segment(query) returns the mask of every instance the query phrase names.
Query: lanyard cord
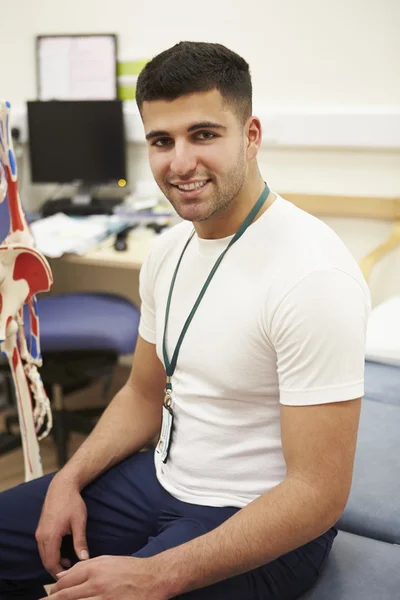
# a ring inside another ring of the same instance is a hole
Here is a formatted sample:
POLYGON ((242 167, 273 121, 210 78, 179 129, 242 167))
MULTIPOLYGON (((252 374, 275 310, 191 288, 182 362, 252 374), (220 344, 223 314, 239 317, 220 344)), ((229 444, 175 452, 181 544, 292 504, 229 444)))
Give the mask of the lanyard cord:
POLYGON ((166 335, 172 295, 178 271, 184 254, 195 232, 192 232, 184 247, 175 269, 171 283, 166 307, 164 333, 163 338, 163 355, 167 377, 166 390, 172 391, 171 378, 175 370, 180 349, 182 343, 188 328, 213 277, 225 255, 232 246, 243 234, 251 224, 268 197, 270 191, 266 183, 264 190, 256 203, 224 251, 220 254, 204 284, 196 301, 183 327, 173 354, 171 362, 169 360, 166 347, 166 335))

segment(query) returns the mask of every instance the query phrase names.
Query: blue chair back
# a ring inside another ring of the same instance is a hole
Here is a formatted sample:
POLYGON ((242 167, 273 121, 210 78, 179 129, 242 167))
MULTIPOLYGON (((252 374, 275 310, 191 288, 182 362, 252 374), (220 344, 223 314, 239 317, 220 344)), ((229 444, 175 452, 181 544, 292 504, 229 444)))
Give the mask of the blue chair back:
POLYGON ((10 219, 7 199, 0 203, 0 245, 4 240, 9 233, 10 223, 10 219))
POLYGON ((0 156, 0 245, 9 233, 10 223, 10 218, 7 199, 7 195, 1 203, 2 196, 7 188, 5 170, 0 156))

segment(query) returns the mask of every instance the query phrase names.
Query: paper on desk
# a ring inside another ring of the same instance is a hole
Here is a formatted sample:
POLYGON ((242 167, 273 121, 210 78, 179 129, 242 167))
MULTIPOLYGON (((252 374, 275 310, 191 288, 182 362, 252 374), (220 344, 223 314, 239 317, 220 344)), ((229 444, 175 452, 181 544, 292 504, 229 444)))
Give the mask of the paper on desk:
POLYGON ((126 226, 126 221, 116 216, 111 215, 95 215, 84 217, 70 217, 62 213, 58 213, 49 217, 31 223, 30 227, 35 240, 37 249, 46 256, 52 258, 60 257, 65 253, 83 254, 95 246, 109 235, 118 232, 126 226))

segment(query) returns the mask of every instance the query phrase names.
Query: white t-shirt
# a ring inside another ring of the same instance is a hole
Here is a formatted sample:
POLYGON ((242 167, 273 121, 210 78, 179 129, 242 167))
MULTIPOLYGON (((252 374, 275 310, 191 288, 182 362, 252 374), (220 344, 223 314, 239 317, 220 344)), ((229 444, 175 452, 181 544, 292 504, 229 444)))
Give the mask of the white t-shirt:
MULTIPOLYGON (((200 505, 243 507, 282 481, 286 474, 280 431, 280 403, 295 406, 322 404, 353 399, 363 396, 364 361, 367 321, 370 310, 370 293, 357 264, 341 240, 326 224, 278 196, 276 201, 255 221, 225 255, 204 296, 183 341, 172 381, 173 393, 174 430, 168 460, 164 465, 155 452, 156 472, 161 485, 179 500, 200 505)), ((162 344, 166 304, 172 277, 182 250, 193 229, 192 223, 182 222, 163 234, 157 239, 142 268, 140 279, 142 310, 139 332, 145 340, 156 345, 158 357, 163 363, 162 344)), ((167 334, 167 348, 170 361, 183 326, 214 263, 231 238, 212 240, 199 239, 195 233, 183 257, 173 291, 167 334)))

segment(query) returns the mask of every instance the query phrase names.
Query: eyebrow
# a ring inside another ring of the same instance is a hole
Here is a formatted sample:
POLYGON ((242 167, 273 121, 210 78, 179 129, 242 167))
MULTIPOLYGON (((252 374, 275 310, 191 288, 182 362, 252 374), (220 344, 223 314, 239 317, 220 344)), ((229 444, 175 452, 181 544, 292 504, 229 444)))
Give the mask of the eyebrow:
MULTIPOLYGON (((188 133, 201 129, 213 129, 226 130, 226 127, 220 124, 209 121, 201 121, 203 122, 198 122, 191 125, 187 130, 188 133)), ((166 137, 170 136, 169 132, 162 130, 154 130, 146 134, 146 140, 149 140, 155 137, 166 137)))

